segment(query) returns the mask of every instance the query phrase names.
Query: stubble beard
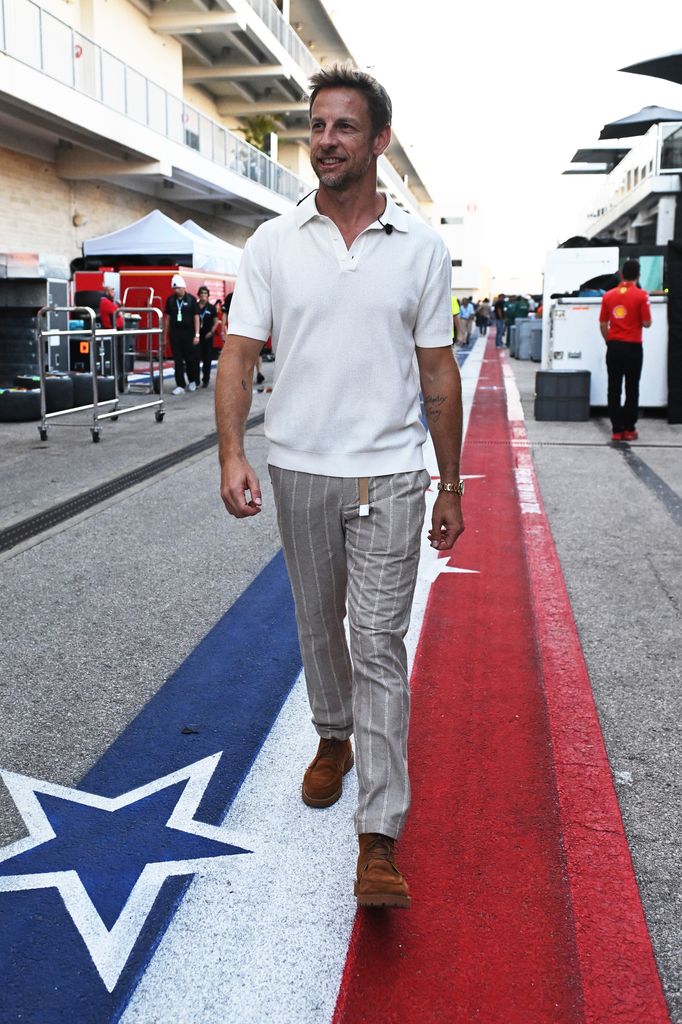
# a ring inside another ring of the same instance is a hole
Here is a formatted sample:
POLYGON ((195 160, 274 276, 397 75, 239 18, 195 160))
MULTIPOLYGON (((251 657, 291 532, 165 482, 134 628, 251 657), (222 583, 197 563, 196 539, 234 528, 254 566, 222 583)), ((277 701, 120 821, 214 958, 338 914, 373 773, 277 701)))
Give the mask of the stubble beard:
POLYGON ((318 179, 321 185, 333 191, 343 191, 363 178, 367 172, 371 164, 371 155, 368 156, 362 168, 356 168, 345 166, 336 171, 332 170, 327 171, 318 165, 313 168, 318 179))

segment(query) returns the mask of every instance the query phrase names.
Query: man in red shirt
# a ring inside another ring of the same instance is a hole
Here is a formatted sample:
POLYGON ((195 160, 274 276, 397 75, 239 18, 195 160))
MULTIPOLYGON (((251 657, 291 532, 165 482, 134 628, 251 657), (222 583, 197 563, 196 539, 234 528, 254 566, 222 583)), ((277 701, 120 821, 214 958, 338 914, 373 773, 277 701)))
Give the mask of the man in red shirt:
MULTIPOLYGON (((115 301, 115 289, 111 286, 104 286, 104 293, 100 301, 99 312, 99 318, 104 329, 113 329, 113 317, 120 305, 115 301)), ((116 328, 120 330, 123 326, 123 317, 120 315, 116 317, 116 328)))
POLYGON ((621 271, 622 282, 603 296, 600 315, 600 329, 607 346, 606 360, 608 376, 608 389, 607 398, 609 415, 612 422, 612 441, 632 441, 638 438, 636 427, 638 412, 639 384, 643 362, 642 329, 651 327, 651 313, 648 293, 636 285, 640 272, 640 265, 637 260, 627 259, 621 271), (625 404, 621 405, 623 379, 625 379, 625 404))

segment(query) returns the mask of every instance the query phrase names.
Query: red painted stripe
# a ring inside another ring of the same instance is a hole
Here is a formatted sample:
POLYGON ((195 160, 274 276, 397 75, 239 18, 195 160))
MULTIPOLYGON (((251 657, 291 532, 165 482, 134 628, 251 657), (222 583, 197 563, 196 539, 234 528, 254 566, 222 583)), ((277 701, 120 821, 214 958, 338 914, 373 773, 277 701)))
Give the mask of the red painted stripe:
MULTIPOLYGON (((489 381, 499 390, 477 389, 464 452, 465 472, 486 475, 469 483, 466 504, 468 527, 457 548, 457 564, 481 571, 479 575, 442 575, 432 588, 413 671, 413 712, 410 745, 414 808, 398 855, 412 888, 414 906, 410 912, 358 913, 334 1018, 336 1024, 438 1022, 497 1024, 572 1024, 586 1020, 657 1024, 666 1018, 648 1012, 661 1004, 649 998, 644 1016, 595 1016, 585 972, 582 920, 574 921, 568 877, 574 885, 571 844, 565 856, 560 815, 566 797, 557 787, 543 682, 547 680, 545 644, 553 644, 552 631, 539 627, 536 584, 529 581, 524 541, 529 531, 520 510, 514 471, 522 453, 504 443, 510 436, 498 357, 491 342, 487 352, 489 381)), ((552 609, 564 622, 572 620, 556 556, 542 578, 554 595, 552 609)), ((575 634, 572 646, 564 647, 559 664, 574 666, 583 662, 575 634)), ((590 797, 597 808, 603 808, 602 778, 590 797)), ((543 512, 531 518, 542 521, 551 540, 543 512)), ((602 966, 595 962, 593 976, 598 980, 602 966)), ((636 950, 643 949, 638 924, 636 950)), ((611 976, 606 975, 602 987, 611 988, 611 976)), ((570 718, 572 705, 560 712, 570 718)), ((594 846, 596 832, 586 838, 594 846)))
POLYGON ((670 1019, 657 970, 588 675, 561 568, 535 475, 523 421, 512 423, 517 470, 529 491, 533 491, 541 514, 521 517, 535 616, 536 639, 542 655, 541 664, 555 766, 555 773, 582 985, 586 1024, 617 1021, 621 1024, 662 1024, 670 1019))

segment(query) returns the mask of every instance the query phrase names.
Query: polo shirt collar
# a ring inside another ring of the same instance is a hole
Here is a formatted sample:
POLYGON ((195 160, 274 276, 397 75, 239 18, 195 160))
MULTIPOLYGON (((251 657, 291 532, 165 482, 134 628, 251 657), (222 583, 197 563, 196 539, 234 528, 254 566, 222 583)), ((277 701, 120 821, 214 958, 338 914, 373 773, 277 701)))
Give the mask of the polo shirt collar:
MULTIPOLYGON (((396 204, 386 192, 386 207, 384 213, 380 214, 383 225, 391 224, 395 230, 407 233, 409 228, 409 215, 396 204)), ((317 209, 316 200, 317 190, 304 198, 296 208, 296 221, 299 228, 314 218, 323 216, 317 209)), ((369 227, 384 230, 378 220, 372 223, 369 227)))

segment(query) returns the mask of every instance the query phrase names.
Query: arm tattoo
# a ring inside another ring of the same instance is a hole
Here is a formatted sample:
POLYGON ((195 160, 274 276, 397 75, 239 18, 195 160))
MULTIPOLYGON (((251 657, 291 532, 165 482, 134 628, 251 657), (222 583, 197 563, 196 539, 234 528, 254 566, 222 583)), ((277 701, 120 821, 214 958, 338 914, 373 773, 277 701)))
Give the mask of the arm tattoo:
POLYGON ((424 401, 427 417, 431 423, 436 423, 440 417, 442 412, 442 407, 447 400, 447 396, 440 394, 434 395, 424 395, 424 401))

